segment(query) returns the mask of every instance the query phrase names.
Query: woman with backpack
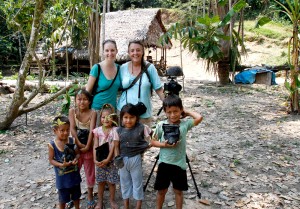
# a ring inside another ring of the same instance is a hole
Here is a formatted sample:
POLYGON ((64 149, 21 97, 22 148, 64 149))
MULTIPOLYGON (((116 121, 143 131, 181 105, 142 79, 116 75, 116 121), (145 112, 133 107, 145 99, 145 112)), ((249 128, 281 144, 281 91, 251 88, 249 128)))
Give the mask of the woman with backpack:
POLYGON ((119 70, 119 65, 115 63, 117 52, 118 52, 116 42, 113 40, 109 39, 104 41, 102 45, 103 49, 104 59, 103 61, 93 66, 90 72, 89 78, 85 89, 93 95, 93 100, 91 106, 92 109, 99 110, 102 108, 103 104, 109 103, 116 109, 117 95, 118 91, 121 86, 121 82, 119 70))
POLYGON ((128 53, 131 61, 124 63, 120 68, 120 72, 122 83, 123 91, 120 97, 116 108, 120 111, 124 105, 130 103, 136 105, 140 111, 139 113, 140 117, 140 122, 147 125, 151 128, 151 124, 152 108, 151 100, 152 88, 160 98, 162 101, 164 98, 163 88, 159 77, 156 69, 154 65, 150 63, 147 63, 144 59, 144 46, 142 42, 138 40, 134 40, 129 42, 128 49, 128 53))

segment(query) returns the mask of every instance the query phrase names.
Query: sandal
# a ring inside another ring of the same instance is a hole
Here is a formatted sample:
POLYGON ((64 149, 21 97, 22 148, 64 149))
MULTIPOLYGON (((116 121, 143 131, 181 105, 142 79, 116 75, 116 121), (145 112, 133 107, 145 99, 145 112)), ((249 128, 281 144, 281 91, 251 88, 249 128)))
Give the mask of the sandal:
POLYGON ((66 207, 64 208, 69 209, 70 209, 74 207, 74 204, 72 200, 70 202, 66 203, 66 207))
POLYGON ((96 205, 94 200, 89 201, 88 199, 87 203, 88 207, 86 208, 91 209, 93 209, 96 205))

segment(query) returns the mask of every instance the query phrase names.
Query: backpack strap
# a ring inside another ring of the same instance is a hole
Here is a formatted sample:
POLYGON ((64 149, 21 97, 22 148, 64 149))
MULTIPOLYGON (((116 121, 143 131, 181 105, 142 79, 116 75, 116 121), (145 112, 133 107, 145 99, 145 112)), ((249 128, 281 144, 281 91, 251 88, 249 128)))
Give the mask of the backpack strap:
MULTIPOLYGON (((100 90, 95 92, 94 96, 99 93, 103 92, 111 88, 111 87, 114 83, 116 79, 118 76, 119 72, 119 68, 120 68, 118 64, 117 68, 117 72, 113 80, 109 86, 110 87, 105 88, 107 89, 100 90)), ((97 64, 98 66, 98 76, 96 80, 98 85, 98 83, 99 79, 101 70, 100 70, 101 68, 99 64, 97 64)))
POLYGON ((151 87, 153 87, 150 76, 148 69, 148 67, 152 64, 150 62, 146 64, 148 65, 145 66, 145 72, 149 80, 150 84, 151 96, 153 95, 153 88, 151 87))

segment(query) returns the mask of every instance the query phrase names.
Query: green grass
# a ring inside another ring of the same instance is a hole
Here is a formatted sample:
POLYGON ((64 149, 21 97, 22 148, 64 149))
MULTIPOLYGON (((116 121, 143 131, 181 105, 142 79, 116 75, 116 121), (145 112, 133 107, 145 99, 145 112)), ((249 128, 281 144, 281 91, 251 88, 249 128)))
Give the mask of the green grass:
POLYGON ((0 155, 5 154, 9 151, 0 149, 0 155))
POLYGON ((272 21, 262 27, 258 28, 254 28, 255 24, 255 21, 245 21, 244 25, 245 27, 245 31, 247 31, 254 34, 247 35, 247 40, 249 40, 262 41, 265 37, 270 39, 274 39, 274 40, 279 42, 286 39, 290 38, 292 34, 292 27, 289 25, 283 24, 278 22, 274 22, 272 21))
POLYGON ((235 166, 240 165, 241 164, 240 160, 236 159, 235 158, 233 162, 235 166))

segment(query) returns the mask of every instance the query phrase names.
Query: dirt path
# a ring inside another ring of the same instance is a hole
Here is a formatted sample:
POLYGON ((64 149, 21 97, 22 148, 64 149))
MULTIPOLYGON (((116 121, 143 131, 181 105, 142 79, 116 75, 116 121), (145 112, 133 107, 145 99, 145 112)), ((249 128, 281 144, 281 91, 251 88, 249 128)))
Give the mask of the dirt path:
MULTIPOLYGON (((203 68, 202 64, 195 62, 194 56, 184 53, 184 71, 186 76, 185 91, 181 93, 186 108, 190 108, 200 112, 204 117, 203 122, 189 133, 187 151, 195 178, 203 199, 209 201, 209 207, 199 202, 189 170, 188 174, 190 189, 185 193, 184 208, 203 208, 299 208, 300 202, 299 166, 300 160, 300 147, 299 116, 287 115, 281 105, 285 101, 286 95, 282 85, 268 87, 261 85, 235 86, 217 87, 214 82, 215 78, 195 69, 203 68)), ((25 116, 19 117, 14 123, 12 129, 0 134, 0 208, 35 208, 48 209, 56 207, 57 196, 54 181, 54 172, 47 159, 47 143, 53 137, 50 122, 59 109, 61 101, 55 101, 50 105, 28 114, 28 126, 25 125, 25 116)), ((159 149, 153 148, 146 153, 144 161, 144 175, 146 180, 155 161, 159 149)), ((155 193, 153 189, 154 175, 151 179, 147 189, 143 208, 155 208, 155 193)), ((0 101, 0 111, 3 115, 11 95, 2 95, 0 101)), ((174 208, 174 198, 171 192, 168 192, 164 208, 174 208)), ((180 61, 175 52, 170 53, 174 59, 170 61, 177 65, 180 61)), ((160 103, 155 95, 154 100, 154 112, 157 113, 160 103)), ((86 204, 86 192, 82 197, 82 209, 86 204)), ((119 206, 123 205, 118 191, 117 198, 119 206)), ((82 190, 86 191, 85 182, 82 182, 82 190)), ((163 119, 163 114, 161 114, 156 120, 163 119)), ((105 207, 109 208, 108 200, 105 207)))

